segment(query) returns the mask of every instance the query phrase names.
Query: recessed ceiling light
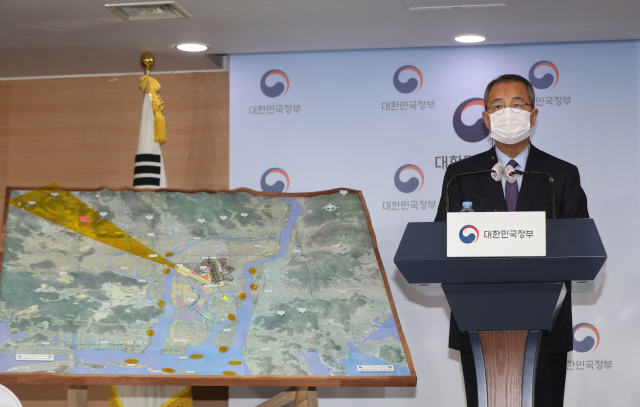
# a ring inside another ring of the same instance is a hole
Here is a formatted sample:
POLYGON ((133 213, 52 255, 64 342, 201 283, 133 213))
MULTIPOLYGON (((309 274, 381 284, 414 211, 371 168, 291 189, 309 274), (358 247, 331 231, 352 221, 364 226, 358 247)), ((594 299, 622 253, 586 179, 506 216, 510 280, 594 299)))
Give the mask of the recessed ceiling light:
POLYGON ((207 45, 196 43, 183 43, 175 45, 177 46, 175 47, 179 50, 187 52, 200 52, 205 51, 209 48, 207 45))
POLYGON ((486 40, 486 37, 481 35, 469 34, 464 34, 466 35, 461 35, 454 37, 455 41, 463 43, 477 43, 482 42, 486 40))

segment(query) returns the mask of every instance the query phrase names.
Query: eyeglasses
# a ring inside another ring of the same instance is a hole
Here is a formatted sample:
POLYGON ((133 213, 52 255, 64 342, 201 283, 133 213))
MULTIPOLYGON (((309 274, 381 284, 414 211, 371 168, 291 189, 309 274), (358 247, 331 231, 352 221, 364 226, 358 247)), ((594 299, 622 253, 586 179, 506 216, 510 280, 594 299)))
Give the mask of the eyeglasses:
MULTIPOLYGON (((526 108, 526 106, 530 107, 533 111, 533 105, 520 101, 513 101, 509 107, 514 113, 530 113, 526 108)), ((502 103, 494 103, 488 107, 487 112, 490 114, 501 114, 505 109, 505 105, 502 103)))

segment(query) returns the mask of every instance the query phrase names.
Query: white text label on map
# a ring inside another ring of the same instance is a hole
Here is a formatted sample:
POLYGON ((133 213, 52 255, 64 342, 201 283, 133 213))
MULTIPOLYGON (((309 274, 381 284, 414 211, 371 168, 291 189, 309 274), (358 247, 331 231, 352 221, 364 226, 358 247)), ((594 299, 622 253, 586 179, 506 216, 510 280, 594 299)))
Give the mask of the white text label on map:
POLYGON ((357 368, 358 372, 391 372, 395 371, 393 365, 358 365, 357 368))
POLYGON ((52 354, 16 354, 16 360, 21 361, 54 361, 54 355, 52 354))

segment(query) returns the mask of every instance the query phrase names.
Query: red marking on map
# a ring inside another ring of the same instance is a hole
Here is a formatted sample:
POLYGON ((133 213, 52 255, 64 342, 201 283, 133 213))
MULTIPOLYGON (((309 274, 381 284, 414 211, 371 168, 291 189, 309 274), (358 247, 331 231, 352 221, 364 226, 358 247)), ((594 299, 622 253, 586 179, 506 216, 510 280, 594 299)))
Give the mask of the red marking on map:
POLYGON ((89 219, 88 215, 87 217, 80 216, 80 222, 82 223, 84 222, 89 223, 89 219))

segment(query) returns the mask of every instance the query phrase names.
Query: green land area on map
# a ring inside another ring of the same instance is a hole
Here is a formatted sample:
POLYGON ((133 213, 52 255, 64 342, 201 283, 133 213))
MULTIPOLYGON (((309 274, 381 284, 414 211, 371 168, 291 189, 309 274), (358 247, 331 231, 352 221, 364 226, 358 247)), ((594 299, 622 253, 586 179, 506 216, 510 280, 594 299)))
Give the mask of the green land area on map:
POLYGON ((408 363, 395 323, 360 196, 351 193, 279 198, 244 192, 222 193, 135 192, 131 191, 12 191, 10 196, 0 286, 0 372, 50 372, 89 374, 120 374, 355 375, 355 364, 395 365, 395 375, 408 375, 408 363), (33 355, 54 355, 50 360, 35 361, 33 355), (27 355, 26 360, 16 360, 16 355, 27 355))

